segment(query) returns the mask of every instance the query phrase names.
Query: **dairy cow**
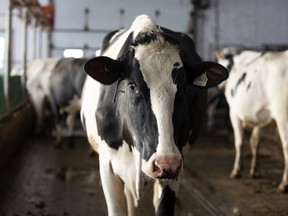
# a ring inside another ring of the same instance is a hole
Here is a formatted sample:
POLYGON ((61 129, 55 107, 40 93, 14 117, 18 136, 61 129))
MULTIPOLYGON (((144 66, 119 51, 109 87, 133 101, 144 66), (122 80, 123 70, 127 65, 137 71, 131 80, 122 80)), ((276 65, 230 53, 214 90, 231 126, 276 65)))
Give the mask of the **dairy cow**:
POLYGON ((216 63, 208 62, 202 62, 195 50, 193 40, 185 34, 174 32, 165 28, 158 26, 146 15, 141 15, 136 18, 129 29, 120 31, 110 36, 109 43, 106 49, 102 51, 102 56, 93 58, 86 62, 84 69, 88 75, 83 89, 82 100, 81 119, 86 130, 88 139, 93 149, 99 153, 100 175, 109 215, 135 215, 135 208, 142 196, 145 183, 154 181, 154 196, 153 201, 157 215, 173 215, 176 194, 183 166, 182 147, 187 143, 192 144, 196 139, 205 121, 207 88, 218 84, 227 78, 228 72, 224 67, 216 63))
POLYGON ((46 59, 39 59, 29 62, 27 69, 27 89, 31 101, 35 109, 37 116, 37 120, 36 129, 41 129, 43 122, 43 116, 45 100, 47 100, 51 110, 53 119, 55 123, 56 135, 55 145, 59 146, 62 139, 62 120, 65 116, 69 132, 69 136, 72 137, 74 128, 75 114, 80 112, 80 100, 83 86, 86 76, 83 72, 83 65, 88 59, 60 58, 48 58, 46 59))
POLYGON ((234 131, 236 155, 233 169, 230 176, 234 178, 240 176, 241 162, 241 150, 243 143, 243 131, 244 127, 249 126, 253 128, 250 140, 250 144, 252 153, 252 157, 250 171, 250 176, 258 176, 259 172, 257 165, 257 156, 260 128, 275 120, 283 147, 284 159, 285 163, 282 181, 277 189, 282 192, 287 191, 288 185, 288 96, 288 51, 278 52, 270 52, 244 51, 235 56, 230 56, 226 59, 218 55, 218 62, 228 67, 231 71, 225 87, 225 96, 229 105, 230 111, 230 119, 234 131))
POLYGON ((48 58, 44 59, 38 59, 30 61, 27 65, 26 74, 27 79, 26 86, 29 98, 33 106, 36 113, 36 119, 35 132, 36 134, 40 132, 42 128, 43 124, 43 118, 45 107, 45 100, 49 94, 49 81, 52 71, 60 60, 60 58, 48 58))
MULTIPOLYGON (((62 58, 58 63, 52 71, 49 81, 49 93, 48 97, 50 105, 53 115, 55 123, 56 135, 56 146, 60 145, 62 137, 62 118, 66 116, 66 123, 68 127, 69 133, 68 135, 71 139, 74 131, 76 114, 80 115, 79 113, 81 106, 81 98, 82 90, 86 76, 83 72, 83 66, 87 59, 83 58, 62 58)), ((70 140, 70 144, 72 144, 73 140, 70 140)))

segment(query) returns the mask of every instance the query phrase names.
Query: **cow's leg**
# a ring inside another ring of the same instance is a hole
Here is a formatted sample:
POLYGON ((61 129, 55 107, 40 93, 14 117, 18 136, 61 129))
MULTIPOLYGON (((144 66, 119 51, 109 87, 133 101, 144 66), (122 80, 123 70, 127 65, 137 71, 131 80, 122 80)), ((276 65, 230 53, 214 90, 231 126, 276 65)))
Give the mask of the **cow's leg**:
POLYGON ((68 128, 68 133, 69 133, 68 135, 69 139, 68 143, 69 141, 69 147, 73 147, 74 145, 74 139, 73 141, 74 137, 73 138, 74 134, 75 120, 75 114, 77 113, 72 112, 74 113, 68 113, 68 115, 66 119, 66 123, 68 128))
POLYGON ((59 148, 61 146, 62 136, 62 126, 61 122, 60 115, 57 104, 56 103, 51 90, 50 91, 50 96, 48 98, 50 106, 53 116, 55 124, 55 128, 56 138, 55 142, 54 147, 59 148))
POLYGON ((241 165, 241 154, 243 142, 243 128, 242 128, 240 119, 235 115, 230 112, 230 118, 234 133, 235 154, 235 159, 233 169, 230 175, 231 179, 232 178, 240 177, 241 165))
POLYGON ((59 122, 57 123, 56 123, 55 127, 55 131, 56 135, 55 135, 56 137, 54 146, 57 148, 61 146, 62 136, 62 126, 60 122, 59 122))
POLYGON ((157 216, 173 216, 174 214, 174 210, 176 198, 176 194, 179 188, 180 182, 179 180, 172 181, 167 184, 168 183, 163 183, 156 180, 154 184, 154 193, 153 202, 155 209, 155 211, 157 216))
POLYGON ((279 133, 282 144, 283 151, 284 157, 284 168, 282 180, 278 188, 278 191, 281 192, 288 192, 288 124, 287 119, 285 122, 285 118, 281 117, 281 120, 276 120, 279 133))
POLYGON ((213 132, 213 127, 215 124, 215 112, 217 108, 218 102, 218 100, 214 100, 214 101, 210 103, 207 109, 207 131, 209 132, 213 132))
POLYGON ((252 156, 250 168, 250 176, 253 177, 259 177, 260 175, 260 173, 258 169, 257 158, 258 149, 259 145, 260 131, 260 127, 254 127, 252 131, 252 133, 250 139, 250 149, 251 147, 252 156))
POLYGON ((117 176, 113 173, 112 167, 110 161, 106 159, 107 155, 104 155, 100 153, 100 159, 99 157, 100 167, 100 173, 103 191, 105 196, 109 216, 119 216, 128 215, 126 199, 124 192, 124 184, 122 180, 117 176))
POLYGON ((43 115, 44 107, 45 97, 44 92, 40 89, 38 89, 31 93, 30 94, 30 99, 34 108, 36 115, 36 122, 34 134, 38 134, 41 132, 43 120, 43 115))
POLYGON ((127 202, 127 206, 128 214, 130 216, 135 216, 135 210, 134 199, 133 195, 129 192, 127 188, 125 186, 125 194, 127 202))

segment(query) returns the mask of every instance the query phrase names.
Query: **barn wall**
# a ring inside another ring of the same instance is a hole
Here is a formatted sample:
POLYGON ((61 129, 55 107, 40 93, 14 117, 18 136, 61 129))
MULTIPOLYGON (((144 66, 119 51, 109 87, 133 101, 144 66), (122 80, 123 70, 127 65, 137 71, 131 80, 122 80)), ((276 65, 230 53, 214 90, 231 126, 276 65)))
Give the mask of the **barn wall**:
MULTIPOLYGON (((159 24, 173 29, 177 31, 187 31, 189 23, 189 15, 192 10, 192 6, 189 0, 106 0, 54 0, 55 6, 55 27, 51 34, 51 47, 49 44, 49 36, 48 31, 44 30, 37 34, 36 38, 34 38, 34 27, 30 24, 28 28, 28 32, 27 57, 28 61, 34 58, 33 46, 42 47, 37 51, 36 56, 42 58, 49 56, 63 56, 63 50, 69 48, 84 49, 84 56, 94 56, 96 51, 100 46, 103 38, 107 32, 124 27, 129 27, 135 16, 145 13, 151 16, 159 24), (89 10, 88 16, 85 16, 85 10, 89 10), (38 41, 43 42, 39 45, 38 41)), ((12 28, 12 67, 22 67, 23 63, 23 22, 18 18, 19 11, 14 9, 12 19, 13 23, 12 28)), ((8 0, 0 0, 0 37, 5 37, 5 11, 8 0)), ((2 51, 0 46, 0 74, 3 73, 3 58, 1 59, 2 51)), ((51 0, 39 0, 40 5, 47 5, 51 0)))
POLYGON ((189 0, 145 0, 147 1, 139 0, 109 0, 105 1, 97 0, 92 1, 88 0, 79 1, 77 0, 55 0, 56 7, 55 30, 52 34, 53 47, 52 54, 54 56, 62 55, 63 49, 68 48, 79 48, 85 51, 84 56, 94 56, 96 50, 100 48, 101 42, 103 38, 109 31, 121 28, 129 28, 129 27, 136 16, 144 13, 149 15, 159 24, 177 31, 187 31, 189 22, 189 15, 192 10, 192 6, 189 0), (85 17, 85 11, 89 10, 85 17), (87 31, 82 31, 86 28, 87 31))
POLYGON ((201 55, 206 59, 214 59, 214 55, 213 53, 216 48, 220 48, 231 45, 236 46, 242 46, 254 49, 261 49, 267 45, 288 45, 288 15, 287 11, 288 5, 288 0, 243 0, 239 1, 223 0, 210 0, 210 6, 208 9, 199 11, 197 32, 197 48, 201 55))
MULTIPOLYGON (((23 64, 23 49, 24 45, 23 40, 24 24, 20 17, 20 12, 15 8, 12 12, 12 35, 11 37, 12 45, 11 49, 12 67, 16 67, 21 68, 23 64)), ((47 42, 48 34, 47 30, 44 30, 39 27, 35 30, 31 23, 29 22, 27 32, 27 59, 30 60, 34 58, 34 46, 42 48, 36 50, 36 56, 41 57, 47 57, 48 53, 48 44, 47 42), (34 32, 37 31, 37 33, 34 32)), ((6 14, 7 4, 8 0, 0 0, 0 38, 5 38, 6 18, 7 20, 6 14)), ((0 43, 0 76, 3 72, 4 68, 4 63, 3 59, 5 54, 3 48, 0 43)), ((48 0, 45 0, 44 3, 43 5, 47 4, 48 0)))

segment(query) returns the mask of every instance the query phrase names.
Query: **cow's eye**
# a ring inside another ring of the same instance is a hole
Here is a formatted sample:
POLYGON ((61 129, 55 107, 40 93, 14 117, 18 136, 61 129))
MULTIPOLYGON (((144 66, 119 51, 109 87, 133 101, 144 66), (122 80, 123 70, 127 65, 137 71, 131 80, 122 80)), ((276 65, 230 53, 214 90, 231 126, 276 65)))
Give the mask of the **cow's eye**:
POLYGON ((138 91, 138 89, 135 84, 131 83, 129 83, 128 86, 130 91, 134 93, 137 93, 138 91))

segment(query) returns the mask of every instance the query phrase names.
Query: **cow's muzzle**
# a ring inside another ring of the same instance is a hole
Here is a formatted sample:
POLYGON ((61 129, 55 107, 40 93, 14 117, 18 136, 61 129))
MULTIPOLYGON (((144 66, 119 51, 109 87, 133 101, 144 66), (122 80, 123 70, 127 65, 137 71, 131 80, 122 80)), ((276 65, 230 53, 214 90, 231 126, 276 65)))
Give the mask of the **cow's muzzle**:
POLYGON ((162 179, 177 179, 182 169, 182 160, 177 159, 173 158, 164 158, 166 159, 154 160, 153 165, 153 173, 155 178, 162 179))

